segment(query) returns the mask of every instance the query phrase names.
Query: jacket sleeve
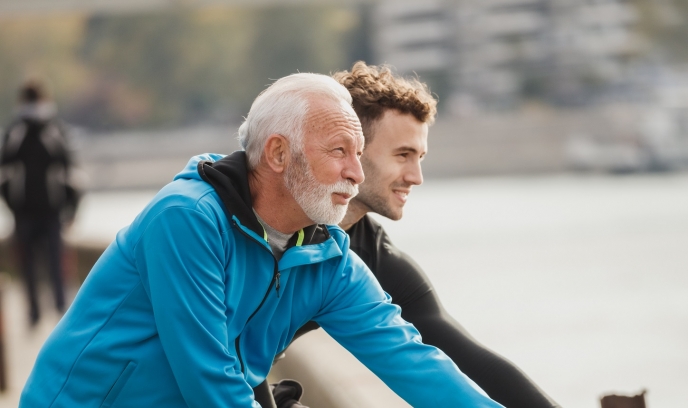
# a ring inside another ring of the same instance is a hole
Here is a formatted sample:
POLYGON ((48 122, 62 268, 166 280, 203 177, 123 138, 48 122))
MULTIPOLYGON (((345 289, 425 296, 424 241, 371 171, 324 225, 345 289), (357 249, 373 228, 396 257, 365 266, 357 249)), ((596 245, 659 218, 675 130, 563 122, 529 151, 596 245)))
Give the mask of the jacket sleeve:
POLYGON ((462 373, 448 357, 435 347, 423 344, 416 329, 401 318, 399 307, 392 304, 389 297, 384 293, 372 274, 362 261, 353 252, 345 251, 336 274, 324 291, 324 304, 315 319, 330 335, 379 377, 395 392, 414 407, 447 407, 494 408, 502 406, 488 397, 475 383, 462 373))
POLYGON ((226 256, 223 248, 221 233, 209 217, 197 210, 183 207, 171 207, 164 210, 149 223, 136 248, 136 261, 143 278, 149 285, 150 298, 161 343, 184 399, 189 407, 260 407, 254 400, 252 390, 245 380, 232 346, 239 333, 229 332, 226 320, 224 265, 226 256))

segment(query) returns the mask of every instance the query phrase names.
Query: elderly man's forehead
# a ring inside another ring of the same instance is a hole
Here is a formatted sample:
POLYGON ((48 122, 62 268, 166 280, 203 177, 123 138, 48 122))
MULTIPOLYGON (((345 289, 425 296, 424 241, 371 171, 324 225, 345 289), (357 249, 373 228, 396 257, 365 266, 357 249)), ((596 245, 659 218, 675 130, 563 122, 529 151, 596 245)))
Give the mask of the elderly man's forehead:
POLYGON ((337 101, 330 99, 321 98, 310 101, 308 116, 308 121, 311 126, 321 126, 331 124, 342 124, 346 123, 356 131, 362 133, 362 128, 359 120, 352 107, 343 101, 337 101))
POLYGON ((307 99, 308 103, 309 111, 312 112, 324 109, 340 110, 344 112, 355 114, 352 106, 346 100, 339 98, 335 98, 330 95, 316 94, 310 94, 307 99))

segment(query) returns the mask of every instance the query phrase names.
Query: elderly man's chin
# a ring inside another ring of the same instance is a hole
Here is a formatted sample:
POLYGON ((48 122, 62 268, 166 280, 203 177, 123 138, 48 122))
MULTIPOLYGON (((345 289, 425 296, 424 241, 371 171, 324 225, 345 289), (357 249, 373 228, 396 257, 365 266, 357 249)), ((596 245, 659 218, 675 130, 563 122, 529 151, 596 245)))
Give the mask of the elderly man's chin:
POLYGON ((341 181, 330 185, 321 184, 314 177, 309 167, 296 164, 289 167, 285 175, 285 180, 287 188, 307 216, 316 224, 328 224, 332 225, 337 224, 344 218, 348 207, 349 200, 358 194, 358 187, 345 181, 341 181), (346 204, 334 203, 334 195, 347 196, 346 204))
POLYGON ((323 203, 323 208, 316 210, 306 211, 306 213, 311 220, 317 224, 325 224, 334 225, 339 223, 344 217, 346 213, 348 205, 337 204, 329 203, 323 203))
MULTIPOLYGON (((297 202, 301 207, 306 215, 316 224, 328 224, 332 225, 337 224, 344 218, 347 210, 348 204, 337 204, 332 201, 332 194, 328 190, 327 194, 318 194, 314 191, 303 194, 296 194, 295 198, 297 202)), ((321 190, 320 193, 326 192, 321 190)))
POLYGON ((328 224, 332 225, 337 224, 343 219, 347 211, 350 200, 358 194, 358 187, 346 181, 342 181, 329 185, 322 184, 317 181, 312 174, 307 174, 308 181, 304 184, 309 186, 304 196, 297 198, 297 202, 299 203, 306 214, 314 223, 321 224, 328 224))

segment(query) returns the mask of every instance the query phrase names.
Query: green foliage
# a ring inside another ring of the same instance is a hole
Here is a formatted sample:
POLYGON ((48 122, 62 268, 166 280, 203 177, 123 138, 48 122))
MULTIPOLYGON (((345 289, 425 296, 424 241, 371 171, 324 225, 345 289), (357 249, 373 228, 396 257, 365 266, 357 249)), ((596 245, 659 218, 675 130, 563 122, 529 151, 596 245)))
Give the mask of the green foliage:
POLYGON ((639 11, 639 28, 642 33, 649 38, 653 46, 651 52, 660 53, 662 57, 670 62, 688 62, 688 48, 685 41, 688 37, 688 0, 633 0, 633 3, 639 11))
POLYGON ((18 86, 28 76, 40 75, 50 80, 51 89, 60 105, 70 105, 74 95, 79 93, 81 85, 88 81, 88 68, 84 66, 76 55, 76 49, 82 37, 82 27, 83 17, 68 15, 57 18, 47 17, 17 18, 10 20, 0 18, 0 119, 2 124, 8 122, 15 104, 18 86))
MULTIPOLYGON (((203 121, 222 121, 235 120, 246 114, 254 97, 275 79, 294 72, 327 72, 348 68, 359 43, 367 40, 356 33, 360 18, 355 10, 331 6, 291 6, 285 7, 234 9, 221 7, 197 9, 176 8, 149 14, 115 15, 95 15, 72 20, 70 28, 75 34, 59 48, 54 46, 50 33, 42 32, 38 24, 27 23, 23 31, 34 32, 31 44, 13 35, 20 45, 9 50, 11 42, 0 39, 0 70, 14 73, 10 81, 3 81, 0 90, 0 107, 6 110, 22 74, 30 61, 55 82, 63 83, 63 78, 54 78, 48 68, 52 65, 80 67, 79 81, 70 80, 71 87, 61 86, 56 94, 67 93, 70 97, 58 99, 61 109, 72 122, 94 128, 112 128, 180 125, 203 121), (29 58, 21 47, 42 48, 48 51, 40 58, 29 58)), ((61 21, 59 16, 50 21, 61 21)))

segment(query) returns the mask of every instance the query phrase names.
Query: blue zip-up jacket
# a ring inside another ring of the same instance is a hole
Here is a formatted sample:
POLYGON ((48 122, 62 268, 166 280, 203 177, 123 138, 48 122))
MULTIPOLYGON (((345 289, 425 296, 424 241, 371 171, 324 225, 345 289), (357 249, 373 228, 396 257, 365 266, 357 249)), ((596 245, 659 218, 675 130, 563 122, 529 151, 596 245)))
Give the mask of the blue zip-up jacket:
POLYGON ((296 330, 313 319, 414 407, 498 407, 439 350, 423 344, 415 328, 401 319, 399 308, 392 304, 363 262, 348 249, 348 237, 338 226, 312 226, 296 233, 283 257, 277 262, 251 209, 244 151, 227 156, 209 155, 193 158, 185 170, 157 194, 129 226, 123 229, 94 266, 74 302, 43 347, 23 391, 19 407, 258 407, 251 389, 265 379, 275 356, 288 346, 296 330))

